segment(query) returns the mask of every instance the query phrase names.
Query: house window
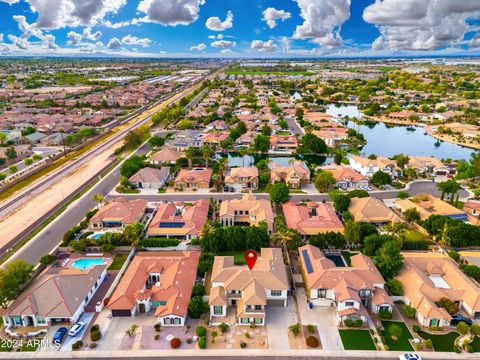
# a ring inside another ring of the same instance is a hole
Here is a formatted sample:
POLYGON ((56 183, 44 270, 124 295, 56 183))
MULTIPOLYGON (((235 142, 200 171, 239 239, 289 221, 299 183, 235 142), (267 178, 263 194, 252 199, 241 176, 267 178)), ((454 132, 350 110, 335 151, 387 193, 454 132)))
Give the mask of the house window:
POLYGON ((271 290, 271 295, 274 296, 280 296, 282 295, 282 291, 280 290, 271 290))
POLYGON ((38 316, 37 315, 36 320, 38 325, 46 324, 46 319, 44 317, 38 316))
POLYGON ((254 318, 254 324, 263 324, 263 319, 261 318, 254 318))
POLYGON ((254 310, 262 310, 262 306, 260 305, 255 305, 254 308, 254 310))
POLYGON ((171 323, 171 319, 167 317, 168 318, 164 318, 164 324, 166 325, 170 325, 171 323))
POLYGON ((325 289, 319 289, 318 292, 318 298, 326 298, 327 292, 327 290, 325 289))
POLYGON ((13 321, 15 325, 22 325, 22 321, 21 317, 17 316, 15 316, 14 318, 13 316, 13 321))
POLYGON ((222 306, 214 306, 214 315, 222 315, 223 311, 222 306))
POLYGON ((180 325, 181 323, 181 319, 179 318, 174 318, 174 325, 180 325))
POLYGON ((241 318, 241 324, 249 324, 249 318, 241 318))
POLYGON ((345 304, 346 307, 353 307, 355 303, 352 301, 346 301, 345 304))

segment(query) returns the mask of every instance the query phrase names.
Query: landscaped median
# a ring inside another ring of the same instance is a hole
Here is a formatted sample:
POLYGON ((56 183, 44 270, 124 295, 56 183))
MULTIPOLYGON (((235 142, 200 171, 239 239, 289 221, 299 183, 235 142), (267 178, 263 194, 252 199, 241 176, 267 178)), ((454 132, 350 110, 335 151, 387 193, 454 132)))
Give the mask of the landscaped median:
POLYGON ((377 350, 376 346, 373 340, 369 330, 355 329, 339 329, 340 336, 345 350, 377 350))

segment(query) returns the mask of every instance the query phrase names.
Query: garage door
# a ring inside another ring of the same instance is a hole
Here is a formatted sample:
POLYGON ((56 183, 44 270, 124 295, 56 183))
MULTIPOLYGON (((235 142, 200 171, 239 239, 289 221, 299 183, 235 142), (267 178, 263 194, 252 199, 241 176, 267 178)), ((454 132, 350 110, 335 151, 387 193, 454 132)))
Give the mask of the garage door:
POLYGON ((130 317, 131 315, 131 310, 112 310, 112 316, 115 317, 130 317))
POLYGON ((272 306, 284 306, 284 304, 283 300, 267 300, 267 305, 272 306))

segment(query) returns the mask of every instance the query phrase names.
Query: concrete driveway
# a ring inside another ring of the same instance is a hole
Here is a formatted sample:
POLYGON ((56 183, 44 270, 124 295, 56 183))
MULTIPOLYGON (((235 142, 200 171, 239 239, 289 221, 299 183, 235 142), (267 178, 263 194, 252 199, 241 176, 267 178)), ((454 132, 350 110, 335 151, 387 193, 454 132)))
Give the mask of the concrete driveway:
MULTIPOLYGON (((75 336, 71 336, 67 335, 60 349, 60 351, 70 351, 72 350, 72 346, 77 340, 81 340, 91 321, 94 315, 94 313, 84 313, 80 318, 78 322, 83 322, 85 325, 81 332, 75 336)), ((67 328, 70 330, 71 326, 70 328, 67 328)))
POLYGON ((267 306, 266 311, 266 321, 267 327, 268 347, 270 349, 289 349, 288 330, 289 326, 298 322, 294 300, 290 295, 288 299, 287 307, 277 306, 267 306))
POLYGON ((343 345, 338 330, 335 308, 331 307, 315 307, 311 310, 308 306, 305 290, 302 288, 297 288, 297 292, 296 294, 299 306, 302 325, 312 324, 317 326, 319 333, 323 350, 344 350, 343 345))

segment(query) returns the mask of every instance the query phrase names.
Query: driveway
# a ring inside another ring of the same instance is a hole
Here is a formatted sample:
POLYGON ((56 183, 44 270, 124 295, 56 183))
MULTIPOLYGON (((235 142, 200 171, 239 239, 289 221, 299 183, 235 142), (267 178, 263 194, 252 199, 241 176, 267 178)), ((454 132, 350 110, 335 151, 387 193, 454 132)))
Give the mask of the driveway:
POLYGON ((296 294, 299 306, 302 325, 312 324, 317 326, 319 333, 323 350, 344 350, 342 342, 338 331, 336 314, 335 312, 335 308, 331 307, 320 307, 318 306, 311 309, 308 306, 305 290, 302 288, 297 288, 296 294))
POLYGON ((72 345, 77 341, 82 339, 83 335, 89 326, 90 323, 94 315, 94 313, 84 313, 80 318, 78 322, 83 322, 85 325, 81 332, 75 336, 70 336, 67 334, 66 338, 62 345, 60 349, 60 351, 71 351, 72 349, 72 345))
POLYGON ((266 318, 268 342, 268 349, 282 349, 289 350, 288 329, 289 326, 298 322, 294 300, 290 295, 288 298, 287 307, 277 306, 267 306, 266 311, 266 318))
MULTIPOLYGON (((44 340, 44 344, 48 344, 48 346, 40 346, 37 350, 37 352, 58 351, 58 347, 53 344, 53 338, 56 332, 59 328, 63 326, 64 325, 52 325, 48 330, 43 340, 44 340)), ((67 329, 69 328, 66 325, 67 329)))

